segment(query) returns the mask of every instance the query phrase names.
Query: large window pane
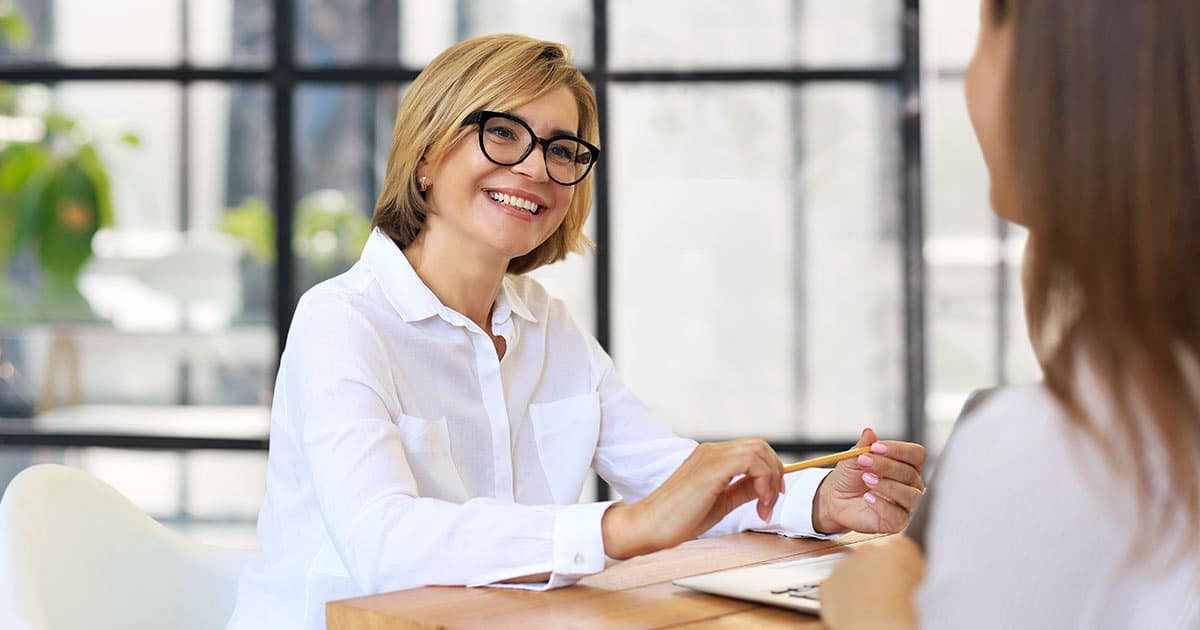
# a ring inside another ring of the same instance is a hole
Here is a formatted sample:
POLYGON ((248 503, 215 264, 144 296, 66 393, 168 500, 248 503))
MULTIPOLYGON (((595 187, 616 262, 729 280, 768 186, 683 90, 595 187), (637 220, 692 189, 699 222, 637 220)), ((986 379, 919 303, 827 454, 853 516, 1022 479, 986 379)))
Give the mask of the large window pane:
POLYGON ((891 90, 870 85, 836 84, 799 88, 774 84, 744 85, 620 86, 612 91, 613 205, 612 249, 614 354, 626 382, 675 430, 694 436, 762 435, 780 439, 807 437, 846 438, 868 424, 893 435, 899 430, 903 413, 900 261, 896 175, 898 104, 891 90))
MULTIPOLYGON (((212 241, 237 244, 231 259, 237 270, 235 286, 230 287, 234 303, 239 305, 233 319, 235 325, 254 325, 266 332, 272 324, 274 293, 272 284, 275 264, 273 195, 275 186, 273 100, 268 86, 257 84, 196 83, 189 89, 189 205, 187 221, 191 242, 212 241)), ((269 352, 259 360, 269 387, 272 365, 269 352)))
POLYGON ((177 85, 166 83, 114 82, 71 82, 60 84, 52 90, 47 104, 80 122, 81 132, 96 140, 98 149, 108 167, 111 179, 115 224, 123 229, 140 230, 173 230, 178 227, 181 108, 182 89, 177 85), (136 137, 136 144, 120 141, 125 133, 136 137))
POLYGON ((943 80, 929 83, 925 89, 925 123, 930 141, 925 151, 926 219, 928 240, 935 242, 945 238, 974 239, 994 239, 997 233, 996 218, 991 210, 989 196, 990 185, 987 170, 973 132, 968 114, 961 80, 943 80))
MULTIPOLYGON (((565 260, 531 271, 530 276, 538 280, 545 288, 549 294, 564 301, 572 317, 582 330, 594 335, 596 330, 595 269, 596 262, 595 251, 590 249, 583 254, 569 254, 565 260)), ((595 241, 594 213, 585 225, 584 232, 595 241)))
POLYGON ((827 65, 840 66, 884 65, 896 63, 900 60, 900 19, 902 4, 899 0, 761 0, 697 3, 690 0, 659 0, 651 3, 638 0, 613 0, 610 4, 609 40, 612 66, 619 70, 713 68, 784 68, 827 65))
POLYGON ((587 0, 562 0, 551 2, 539 0, 436 0, 401 0, 401 63, 419 67, 425 65, 444 49, 462 39, 492 33, 518 33, 565 44, 573 50, 577 66, 591 67, 593 56, 591 3, 587 0))
POLYGON ((186 4, 188 8, 188 60, 192 65, 203 66, 235 65, 240 66, 263 66, 269 64, 273 58, 273 36, 274 20, 272 0, 189 0, 186 4))
POLYGON ((296 194, 301 197, 320 190, 335 189, 343 192, 354 206, 369 214, 373 207, 385 168, 395 113, 405 86, 389 85, 376 86, 304 84, 297 89, 295 101, 296 194))
POLYGON ((934 252, 932 247, 926 247, 926 261, 928 266, 926 303, 928 327, 928 388, 926 407, 930 444, 939 450, 970 391, 998 384, 996 363, 998 324, 996 301, 996 273, 994 257, 985 261, 957 250, 934 252))
POLYGON ((148 2, 144 0, 114 0, 102 2, 87 0, 18 0, 16 4, 29 28, 30 38, 27 45, 10 42, 7 52, 0 53, 0 60, 52 61, 68 65, 176 65, 182 60, 180 2, 148 2))
POLYGON ((199 232, 220 230, 221 219, 227 208, 235 207, 248 198, 269 200, 274 191, 274 123, 272 117, 273 100, 270 89, 262 84, 244 83, 232 84, 202 82, 191 85, 188 91, 189 103, 189 198, 188 229, 199 232))
POLYGON ((421 67, 450 45, 467 38, 490 33, 518 33, 564 43, 572 48, 580 65, 591 65, 591 4, 585 0, 567 0, 552 2, 532 0, 375 0, 363 3, 344 0, 297 0, 298 18, 297 25, 299 60, 308 65, 340 65, 360 63, 399 63, 413 67, 421 67))
POLYGON ((979 26, 980 3, 975 1, 953 0, 926 0, 922 5, 922 26, 924 35, 922 39, 922 57, 925 65, 941 70, 960 70, 966 67, 974 50, 979 26))
POLYGON ((207 0, 184 3, 176 0, 16 0, 12 3, 20 24, 0 34, 0 63, 53 63, 71 66, 109 66, 114 65, 153 66, 176 65, 186 60, 193 65, 264 65, 271 60, 273 17, 270 0, 207 0), (188 6, 185 26, 181 6, 188 6), (182 37, 186 27, 188 38, 182 37))
POLYGON ((377 193, 383 182, 395 113, 403 88, 395 85, 372 87, 329 85, 303 85, 296 92, 296 116, 294 129, 297 204, 294 209, 294 240, 299 293, 324 279, 345 271, 357 260, 369 231, 377 193))

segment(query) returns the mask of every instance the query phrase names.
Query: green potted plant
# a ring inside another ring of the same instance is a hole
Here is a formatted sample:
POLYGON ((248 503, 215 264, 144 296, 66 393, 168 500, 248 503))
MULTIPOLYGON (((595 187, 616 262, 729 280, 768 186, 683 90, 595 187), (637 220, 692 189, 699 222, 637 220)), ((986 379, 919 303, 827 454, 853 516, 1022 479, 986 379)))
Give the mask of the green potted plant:
MULTIPOLYGON (((9 128, 26 130, 23 137, 9 138, 0 137, 0 275, 7 278, 9 262, 28 248, 36 259, 41 273, 38 291, 30 307, 21 308, 9 281, 3 283, 6 293, 0 295, 0 311, 26 310, 23 314, 39 319, 71 319, 91 316, 90 310, 78 291, 77 282, 80 271, 93 254, 92 239, 98 229, 113 225, 113 212, 108 173, 90 133, 79 122, 52 109, 38 116, 21 115, 16 86, 0 83, 0 115, 10 122, 9 128)), ((27 28, 9 4, 7 13, 0 7, 0 37, 17 44, 27 40, 27 28)), ((120 137, 121 141, 136 147, 138 139, 129 133, 120 137)))
MULTIPOLYGON (((94 143, 76 121, 56 112, 49 112, 40 119, 44 131, 40 139, 28 142, 7 142, 0 151, 0 228, 8 236, 0 238, 0 256, 7 260, 29 247, 38 261, 41 272, 41 287, 34 316, 74 317, 86 315, 86 304, 79 295, 77 285, 79 273, 92 255, 92 238, 99 229, 114 224, 108 173, 94 143)), ((136 146, 137 138, 125 134, 123 141, 136 146)), ((0 85, 0 101, 4 92, 13 90, 12 86, 0 85)))

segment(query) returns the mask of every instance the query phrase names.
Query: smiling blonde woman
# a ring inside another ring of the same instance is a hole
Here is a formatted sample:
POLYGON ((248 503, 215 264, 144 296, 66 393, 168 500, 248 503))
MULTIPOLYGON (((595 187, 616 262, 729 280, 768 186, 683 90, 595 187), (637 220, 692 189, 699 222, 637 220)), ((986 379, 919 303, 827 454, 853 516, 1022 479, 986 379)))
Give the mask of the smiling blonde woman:
POLYGON ((566 586, 619 560, 665 548, 696 536, 754 529, 822 536, 844 531, 898 531, 920 495, 924 449, 916 444, 880 441, 867 429, 859 441, 873 452, 833 469, 784 474, 776 453, 760 438, 699 445, 664 429, 616 376, 611 359, 526 272, 586 246, 582 230, 591 198, 591 174, 600 157, 594 93, 561 45, 520 36, 496 35, 461 42, 435 59, 416 80, 399 109, 385 183, 375 210, 374 230, 358 262, 349 272, 313 287, 300 301, 281 362, 273 404, 267 494, 258 522, 263 555, 243 573, 231 628, 324 628, 324 605, 329 600, 427 585, 520 585, 528 589, 566 586), (578 503, 589 470, 595 470, 625 498, 622 502, 578 503))

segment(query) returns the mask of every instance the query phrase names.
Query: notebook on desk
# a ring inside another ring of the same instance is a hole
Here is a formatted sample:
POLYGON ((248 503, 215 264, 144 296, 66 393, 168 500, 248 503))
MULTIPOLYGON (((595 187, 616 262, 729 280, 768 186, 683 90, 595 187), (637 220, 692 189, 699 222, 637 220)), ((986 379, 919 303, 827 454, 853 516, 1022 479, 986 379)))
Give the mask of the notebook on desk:
MULTIPOLYGON (((675 580, 673 584, 701 592, 762 603, 816 615, 820 612, 819 586, 822 581, 830 575, 839 560, 845 556, 844 552, 794 560, 775 562, 714 572, 675 580)), ((932 489, 936 484, 936 472, 927 487, 921 502, 913 514, 905 533, 925 550, 928 518, 934 498, 932 489)), ((961 420, 994 393, 995 389, 973 391, 962 407, 943 452, 949 448, 961 420)))

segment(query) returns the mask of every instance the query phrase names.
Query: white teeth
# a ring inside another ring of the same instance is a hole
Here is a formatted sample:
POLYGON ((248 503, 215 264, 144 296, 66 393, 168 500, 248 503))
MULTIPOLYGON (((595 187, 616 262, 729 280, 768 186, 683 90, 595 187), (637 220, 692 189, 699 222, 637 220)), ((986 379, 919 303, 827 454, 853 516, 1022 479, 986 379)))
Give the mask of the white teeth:
POLYGON ((529 200, 499 192, 488 192, 489 196, 494 200, 500 203, 524 210, 536 215, 540 208, 537 204, 529 200))

